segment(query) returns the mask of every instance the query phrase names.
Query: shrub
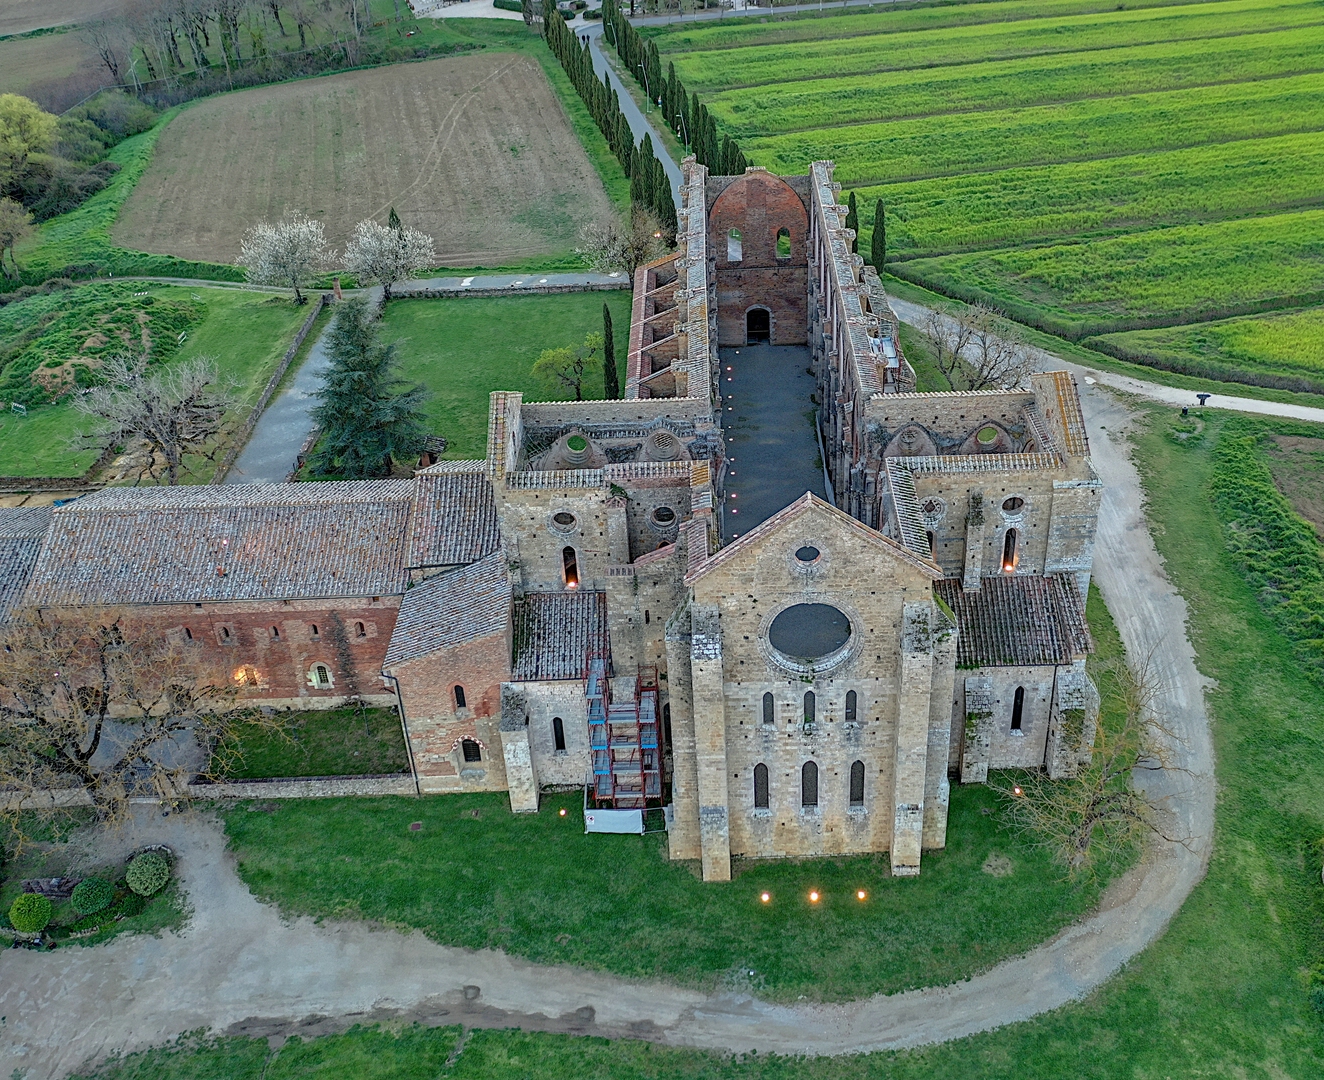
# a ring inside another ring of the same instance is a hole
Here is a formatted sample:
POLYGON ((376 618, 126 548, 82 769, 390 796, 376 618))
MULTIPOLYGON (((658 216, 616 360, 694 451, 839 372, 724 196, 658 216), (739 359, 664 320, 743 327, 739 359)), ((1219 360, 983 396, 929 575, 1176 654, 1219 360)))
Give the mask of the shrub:
POLYGON ((170 865, 165 856, 158 852, 149 851, 138 855, 130 862, 126 874, 128 888, 138 895, 145 897, 152 896, 165 886, 170 876, 170 865))
POLYGON ((518 12, 522 12, 523 8, 522 0, 493 0, 493 6, 498 9, 518 12))
POLYGON ((110 882, 94 877, 85 879, 75 887, 71 896, 71 905, 79 915, 88 916, 101 911, 110 905, 114 899, 114 889, 110 882))
POLYGON ((12 905, 9 911, 9 921, 16 931, 25 934, 35 934, 45 929, 53 915, 53 904, 48 898, 39 894, 28 893, 19 896, 12 905))

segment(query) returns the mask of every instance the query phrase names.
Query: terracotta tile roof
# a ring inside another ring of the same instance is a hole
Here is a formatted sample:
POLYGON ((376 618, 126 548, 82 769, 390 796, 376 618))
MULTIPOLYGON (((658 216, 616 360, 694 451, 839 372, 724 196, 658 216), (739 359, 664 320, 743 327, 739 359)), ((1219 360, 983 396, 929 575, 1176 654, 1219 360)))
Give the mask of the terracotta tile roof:
POLYGON ((217 601, 274 598, 314 598, 402 593, 406 585, 407 543, 414 483, 408 480, 190 487, 108 488, 56 509, 25 599, 34 604, 75 605, 217 601))
POLYGON ((979 590, 965 591, 959 578, 935 582, 935 591, 956 615, 958 625, 957 666, 963 668, 1033 665, 1066 665, 1094 650, 1084 617, 1083 606, 1073 577, 1010 576, 984 577, 979 590))
POLYGON ((476 563, 429 579, 405 593, 383 664, 384 669, 469 641, 504 632, 510 617, 511 589, 504 556, 498 551, 476 563))
POLYGON ((7 618, 12 608, 27 587, 40 550, 42 541, 52 519, 52 509, 48 507, 31 508, 0 508, 0 621, 7 618))
MULTIPOLYGON (((499 548, 500 530, 491 483, 486 474, 486 462, 476 462, 482 471, 452 469, 425 470, 416 476, 417 498, 414 510, 409 548, 409 566, 420 567, 468 564, 480 560, 499 548)), ((443 465, 470 464, 466 463, 443 463, 443 465)))
POLYGON ((609 652, 606 593, 576 592, 534 593, 517 602, 514 609, 514 659, 512 673, 512 681, 581 680, 586 676, 588 658, 592 655, 606 656, 609 652))

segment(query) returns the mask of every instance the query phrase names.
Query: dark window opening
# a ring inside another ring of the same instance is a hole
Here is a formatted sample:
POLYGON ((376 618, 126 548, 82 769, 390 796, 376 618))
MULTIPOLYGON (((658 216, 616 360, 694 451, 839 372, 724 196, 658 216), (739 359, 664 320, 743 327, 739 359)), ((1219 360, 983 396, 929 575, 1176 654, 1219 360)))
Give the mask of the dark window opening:
POLYGON ((849 802, 851 806, 863 806, 864 800, 865 766, 862 761, 858 760, 852 763, 850 771, 849 802))
POLYGON ((663 706, 663 735, 665 744, 670 745, 672 741, 671 730, 671 715, 669 702, 663 706))
POLYGON ((1009 513, 1015 513, 1020 511, 1024 505, 1024 500, 1019 497, 1013 496, 1006 499, 1002 504, 1003 511, 1009 513))
POLYGON ((579 583, 579 574, 576 553, 572 547, 566 546, 562 553, 564 579, 568 588, 575 588, 579 583))
POLYGON ((279 628, 276 626, 271 626, 271 635, 273 640, 280 640, 280 635, 279 628))
POLYGON ((466 708, 466 697, 464 689, 461 685, 454 685, 454 693, 455 703, 457 708, 466 708))
POLYGON ((815 722, 816 710, 816 694, 812 691, 807 691, 804 696, 803 702, 804 710, 804 720, 806 724, 811 724, 815 722))
POLYGON ((747 344, 770 344, 770 313, 767 309, 759 308, 753 308, 747 314, 747 344))
POLYGON ((773 725, 775 722, 775 708, 773 696, 771 692, 767 692, 763 695, 762 710, 762 722, 766 725, 773 725))
POLYGON ((316 624, 311 624, 311 636, 316 639, 319 635, 319 630, 316 624))
POLYGON ((357 622, 355 625, 356 637, 361 639, 366 638, 367 634, 366 628, 364 622, 357 622))
POLYGON ((818 767, 812 760, 802 766, 802 807, 818 807, 818 767))
POLYGON ((1011 727, 1011 731, 1018 731, 1022 730, 1023 713, 1025 696, 1025 692, 1023 687, 1018 687, 1015 692, 1012 714, 1011 727))
POLYGON ((318 687, 323 687, 331 685, 331 681, 329 669, 325 664, 316 664, 313 670, 315 681, 318 687))
POLYGON ((754 769, 754 807, 760 809, 765 809, 769 807, 769 774, 767 766, 763 764, 757 764, 754 769))
POLYGON ((184 633, 187 640, 191 641, 193 640, 193 636, 190 629, 187 627, 184 628, 184 633))
POLYGON ((850 620, 843 612, 828 604, 812 603, 794 605, 783 610, 773 620, 768 631, 768 642, 782 654, 802 662, 810 662, 837 652, 848 643, 852 632, 850 620))
POLYGON ((478 743, 472 740, 466 739, 462 741, 462 750, 463 760, 467 763, 480 762, 482 759, 481 752, 481 748, 478 743))
POLYGON ((791 255, 791 239, 789 229, 783 227, 776 233, 776 256, 780 259, 789 259, 791 255))
POLYGON ((811 563, 817 560, 820 556, 820 550, 811 545, 806 545, 799 548, 795 553, 795 558, 802 563, 811 563))
POLYGON ((552 725, 553 731, 554 747, 556 751, 563 752, 567 749, 566 744, 564 728, 564 724, 561 716, 553 717, 552 725))
POLYGON ((653 523, 660 527, 667 527, 674 523, 676 519, 676 513, 674 509, 668 506, 660 506, 655 508, 651 515, 653 523))
POLYGON ((1003 571, 1009 573, 1015 570, 1018 558, 1018 537, 1016 529, 1008 529, 1005 537, 1002 564, 1003 571))
POLYGON ((857 718, 857 693, 853 690, 847 692, 845 708, 845 723, 855 723, 857 718))
POLYGON ((557 525, 563 528, 569 528, 575 525, 576 521, 574 515, 568 512, 563 511, 553 515, 553 522, 557 525))
POLYGON ((926 532, 927 539, 931 556, 936 555, 936 537, 934 532, 930 530, 926 532))
POLYGON ((650 625, 650 613, 649 609, 645 609, 644 616, 645 625, 650 625))

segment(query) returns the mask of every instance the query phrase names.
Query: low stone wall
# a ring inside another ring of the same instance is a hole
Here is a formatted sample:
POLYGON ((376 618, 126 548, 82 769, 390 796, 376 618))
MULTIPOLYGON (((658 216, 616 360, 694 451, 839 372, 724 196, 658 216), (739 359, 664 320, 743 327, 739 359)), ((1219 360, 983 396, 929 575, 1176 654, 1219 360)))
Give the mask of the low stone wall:
POLYGON ((601 283, 531 285, 500 287, 472 287, 424 288, 394 287, 392 291, 392 298, 428 298, 487 297, 517 295, 538 295, 621 290, 630 288, 631 283, 627 278, 619 282, 601 283))
POLYGON ((414 795, 418 793, 412 777, 407 774, 380 774, 362 776, 285 778, 209 783, 192 783, 187 786, 187 793, 194 798, 279 799, 320 798, 355 796, 414 795))

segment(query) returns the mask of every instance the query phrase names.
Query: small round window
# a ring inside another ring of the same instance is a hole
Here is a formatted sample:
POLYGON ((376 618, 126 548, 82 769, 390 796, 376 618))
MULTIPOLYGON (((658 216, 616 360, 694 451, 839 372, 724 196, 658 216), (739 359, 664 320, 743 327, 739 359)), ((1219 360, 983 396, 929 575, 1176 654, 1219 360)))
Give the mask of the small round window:
POLYGON ((795 553, 795 557, 799 562, 807 564, 816 561, 820 556, 820 550, 811 545, 806 545, 799 548, 795 553))
POLYGON ((785 609, 774 618, 768 630, 768 640, 774 649, 794 661, 812 663, 838 652, 849 642, 852 632, 850 620, 842 611, 828 604, 814 603, 795 605, 785 609))
POLYGON ((1010 514, 1019 512, 1023 509, 1025 504, 1023 499, 1019 497, 1013 496, 1006 499, 1002 504, 1002 511, 1010 514))
POLYGON ((663 528, 668 527, 675 523, 676 519, 676 514, 675 510, 668 506, 659 506, 653 510, 651 517, 653 524, 663 528))
POLYGON ((573 529, 577 523, 575 515, 567 511, 562 511, 554 514, 551 519, 553 526, 559 530, 566 531, 573 529))

